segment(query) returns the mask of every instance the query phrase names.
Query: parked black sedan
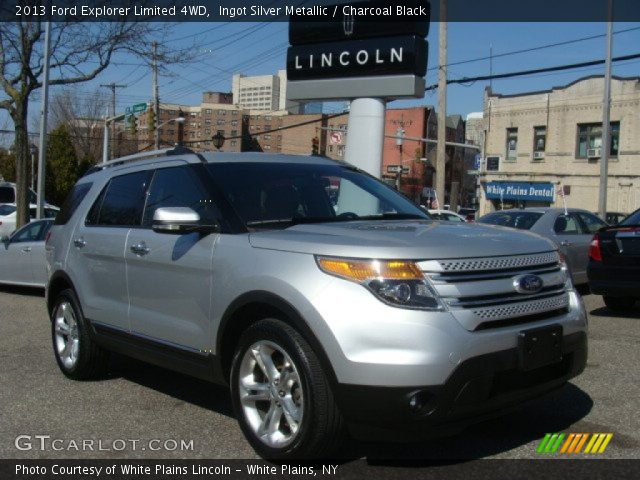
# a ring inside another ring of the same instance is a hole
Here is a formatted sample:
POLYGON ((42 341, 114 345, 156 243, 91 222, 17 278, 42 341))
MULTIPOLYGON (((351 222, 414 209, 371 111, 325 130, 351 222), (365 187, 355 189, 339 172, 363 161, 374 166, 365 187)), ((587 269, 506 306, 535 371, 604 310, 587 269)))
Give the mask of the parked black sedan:
POLYGON ((622 311, 631 309, 640 298, 640 208, 618 225, 602 228, 594 236, 591 242, 589 252, 589 262, 587 270, 590 288, 593 293, 602 295, 605 303, 611 310, 622 311))

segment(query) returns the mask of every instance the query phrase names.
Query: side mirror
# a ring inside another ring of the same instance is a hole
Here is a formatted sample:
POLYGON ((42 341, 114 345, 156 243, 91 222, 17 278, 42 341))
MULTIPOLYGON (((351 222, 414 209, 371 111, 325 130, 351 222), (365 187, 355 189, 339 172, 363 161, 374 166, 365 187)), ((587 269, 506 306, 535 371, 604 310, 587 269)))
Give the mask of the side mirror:
POLYGON ((10 243, 10 237, 6 235, 5 235, 0 238, 0 241, 6 245, 10 243))
POLYGON ((154 213, 152 228, 155 232, 160 233, 180 234, 192 232, 211 233, 219 231, 219 225, 205 225, 201 224, 201 220, 199 214, 190 208, 186 207, 165 207, 163 208, 158 208, 154 213))

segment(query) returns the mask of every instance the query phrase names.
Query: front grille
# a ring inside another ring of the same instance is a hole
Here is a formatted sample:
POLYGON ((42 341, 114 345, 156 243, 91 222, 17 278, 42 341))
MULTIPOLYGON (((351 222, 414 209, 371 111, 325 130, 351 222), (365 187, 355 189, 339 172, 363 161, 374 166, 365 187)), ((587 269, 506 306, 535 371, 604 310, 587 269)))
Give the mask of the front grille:
POLYGON ((419 264, 424 273, 452 313, 464 327, 471 331, 502 327, 508 324, 526 323, 556 316, 568 311, 569 305, 569 295, 565 289, 565 273, 561 268, 557 252, 546 252, 534 254, 480 258, 472 258, 423 261, 419 264), (514 286, 516 278, 526 274, 535 274, 543 280, 543 287, 540 291, 530 294, 519 293, 514 286))

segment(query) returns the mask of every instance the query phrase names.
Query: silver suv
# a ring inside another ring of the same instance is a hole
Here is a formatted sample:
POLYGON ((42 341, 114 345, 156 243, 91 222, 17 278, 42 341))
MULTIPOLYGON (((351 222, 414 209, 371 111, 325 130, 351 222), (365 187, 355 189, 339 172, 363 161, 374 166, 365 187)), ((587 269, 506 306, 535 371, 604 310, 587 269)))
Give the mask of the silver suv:
POLYGON ((323 158, 241 153, 198 154, 179 148, 119 159, 97 167, 77 183, 57 218, 46 245, 49 271, 47 298, 55 357, 62 372, 72 379, 95 378, 105 372, 109 350, 205 379, 229 384, 239 424, 255 451, 267 458, 305 458, 329 455, 346 433, 359 437, 390 439, 453 431, 558 387, 583 371, 587 357, 586 318, 582 303, 553 244, 537 235, 498 227, 436 221, 390 187, 350 165, 323 158))

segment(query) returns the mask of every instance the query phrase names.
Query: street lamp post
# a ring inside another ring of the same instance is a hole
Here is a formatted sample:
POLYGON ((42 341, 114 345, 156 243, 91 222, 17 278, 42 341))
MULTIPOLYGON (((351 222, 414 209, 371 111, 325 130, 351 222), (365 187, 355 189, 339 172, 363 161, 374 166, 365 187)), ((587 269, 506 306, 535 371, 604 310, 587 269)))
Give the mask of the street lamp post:
POLYGON ((31 174, 30 187, 32 191, 34 189, 35 169, 35 156, 37 153, 37 147, 33 144, 30 145, 31 161, 31 174))
MULTIPOLYGON (((159 129, 168 124, 173 123, 178 123, 179 127, 178 136, 178 145, 182 144, 181 137, 181 128, 185 121, 185 117, 181 116, 180 116, 173 119, 168 120, 164 122, 156 127, 156 132, 159 132, 159 129)), ((159 146, 159 141, 158 144, 159 146)))

